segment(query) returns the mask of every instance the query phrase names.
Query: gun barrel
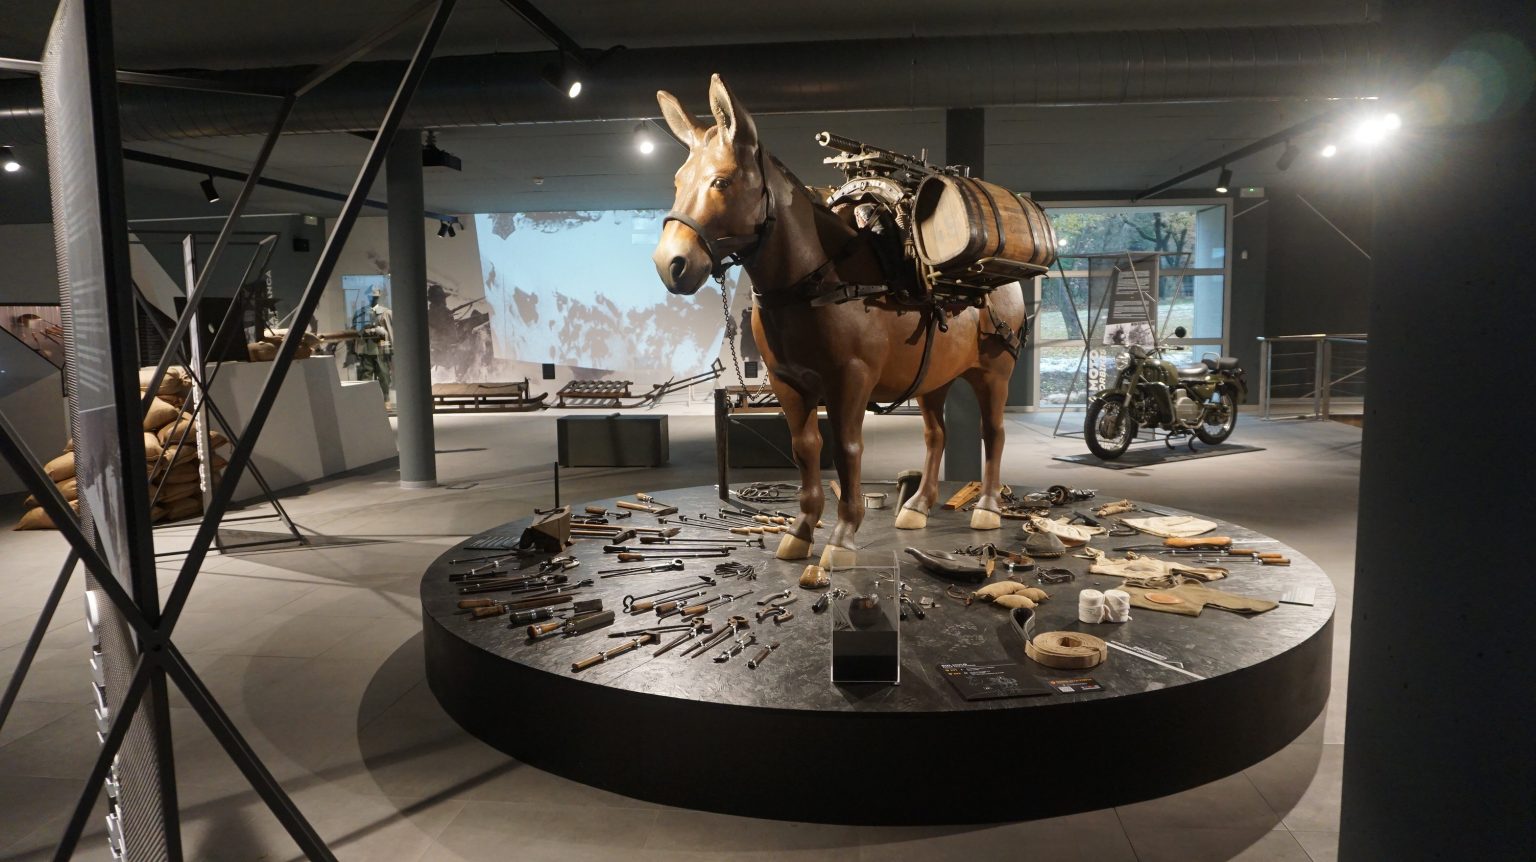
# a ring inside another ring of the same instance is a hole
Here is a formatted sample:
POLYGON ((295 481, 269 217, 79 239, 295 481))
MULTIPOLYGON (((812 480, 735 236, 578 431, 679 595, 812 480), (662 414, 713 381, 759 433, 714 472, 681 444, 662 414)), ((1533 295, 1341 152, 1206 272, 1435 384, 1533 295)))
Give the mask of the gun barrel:
POLYGON ((856 154, 862 152, 867 148, 859 141, 826 131, 815 134, 815 140, 819 145, 832 148, 850 154, 856 154))

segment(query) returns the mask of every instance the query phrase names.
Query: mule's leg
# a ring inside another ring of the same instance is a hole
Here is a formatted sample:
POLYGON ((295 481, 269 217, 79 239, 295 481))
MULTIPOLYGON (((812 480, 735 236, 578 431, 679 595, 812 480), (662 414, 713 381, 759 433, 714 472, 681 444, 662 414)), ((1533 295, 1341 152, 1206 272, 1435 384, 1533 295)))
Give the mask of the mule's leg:
POLYGON ((819 463, 822 444, 815 404, 817 399, 807 397, 785 385, 777 394, 791 432, 792 452, 800 472, 801 485, 799 495, 800 515, 793 526, 781 538, 776 557, 782 560, 795 560, 806 559, 811 555, 815 528, 819 522, 824 508, 824 493, 822 489, 819 463))
POLYGON ((965 377, 975 390, 980 409, 981 428, 984 456, 982 491, 973 510, 970 525, 972 529, 983 530, 998 529, 1001 525, 999 493, 1001 489, 1000 468, 1005 434, 1003 420, 1011 369, 979 368, 966 373, 965 377))
POLYGON ((903 506, 896 516, 895 525, 896 529, 921 529, 926 527, 929 513, 933 505, 937 502, 939 474, 945 447, 945 430, 943 407, 951 383, 918 397, 924 426, 925 459, 921 482, 917 491, 903 506))
POLYGON ((851 379, 844 380, 841 391, 829 392, 827 400, 828 415, 834 438, 833 456, 842 491, 838 504, 838 519, 820 560, 822 566, 850 566, 856 563, 856 535, 865 514, 861 487, 862 427, 871 386, 865 385, 859 376, 850 373, 851 379))

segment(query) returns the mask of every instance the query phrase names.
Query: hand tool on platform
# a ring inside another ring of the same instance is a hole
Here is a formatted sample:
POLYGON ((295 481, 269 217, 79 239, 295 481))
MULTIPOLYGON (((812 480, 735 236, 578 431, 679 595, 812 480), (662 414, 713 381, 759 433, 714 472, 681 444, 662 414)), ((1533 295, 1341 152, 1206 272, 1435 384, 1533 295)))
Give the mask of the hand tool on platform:
POLYGON ((743 593, 735 594, 722 594, 700 603, 685 607, 677 612, 686 617, 700 615, 715 607, 721 607, 753 593, 749 590, 743 593))
POLYGON ((678 510, 676 506, 661 504, 648 495, 642 493, 635 496, 642 502, 637 503, 624 500, 619 500, 614 504, 621 508, 660 516, 677 514, 678 510))
MULTIPOLYGON (((707 522, 681 515, 677 519, 686 526, 693 528, 710 530, 730 533, 741 536, 749 536, 754 534, 753 528, 742 526, 728 526, 711 522, 707 522)), ((758 535, 763 531, 758 530, 758 535)))
POLYGON ((646 594, 625 596, 622 605, 625 610, 635 614, 651 609, 650 605, 641 609, 636 607, 640 602, 650 600, 647 604, 652 604, 656 601, 662 601, 675 596, 671 594, 680 594, 696 590, 695 595, 702 591, 704 586, 715 586, 716 580, 708 575, 697 575, 698 580, 686 582, 661 589, 646 594))
POLYGON ((654 605, 653 609, 659 619, 664 619, 681 613, 686 609, 691 607, 690 602, 706 592, 701 590, 697 592, 660 601, 654 605))
POLYGON ((622 560, 625 555, 643 556, 649 554, 665 557, 682 558, 708 556, 712 557, 729 556, 736 548, 732 546, 684 546, 672 548, 662 548, 639 545, 611 544, 604 546, 604 554, 618 554, 622 560))
POLYGON ((755 566, 738 561, 733 561, 717 564, 714 571, 717 576, 731 578, 739 578, 743 580, 757 580, 757 571, 755 566))
POLYGON ((579 527, 573 526, 573 535, 578 532, 590 534, 607 534, 611 535, 625 533, 672 536, 680 532, 680 528, 663 526, 653 527, 606 525, 588 525, 579 527))
POLYGON ((744 616, 735 615, 728 618, 725 626, 707 638, 696 643, 680 654, 685 657, 697 657, 705 654, 713 647, 734 635, 739 631, 750 624, 744 616))
POLYGON ((652 633, 646 633, 626 643, 573 663, 571 667, 572 672, 578 672, 599 664, 648 644, 659 642, 659 635, 652 633))
POLYGON ((510 579, 503 581, 475 581, 465 582, 460 588, 460 595, 479 592, 503 591, 528 593, 541 591, 553 587, 564 585, 568 582, 568 577, 562 574, 520 579, 510 579))
POLYGON ((708 551, 695 549, 678 550, 663 554, 653 554, 637 551, 610 552, 615 554, 615 559, 621 562, 644 562, 665 559, 677 560, 684 559, 718 558, 731 556, 731 548, 722 548, 708 551))
POLYGON ((832 600, 837 598, 841 598, 846 595, 846 591, 840 588, 836 588, 826 593, 822 594, 812 606, 813 613, 820 613, 824 611, 829 607, 832 600))
POLYGON ((696 518, 688 523, 706 523, 729 528, 744 529, 753 534, 775 534, 782 533, 785 528, 775 524, 757 521, 750 518, 731 518, 712 516, 701 512, 696 518))
POLYGON ((612 624, 615 618, 615 613, 609 609, 594 613, 578 614, 564 620, 559 620, 531 625, 526 628, 529 639, 537 639, 558 632, 568 637, 574 636, 612 624))
MULTIPOLYGON (((467 582, 459 588, 459 594, 468 595, 489 592, 509 592, 536 595, 553 588, 564 586, 569 581, 566 575, 551 575, 531 580, 515 579, 509 582, 495 581, 477 581, 467 582)), ((592 580, 587 580, 576 585, 591 585, 592 580)))
POLYGON ((641 566, 617 569, 601 570, 597 574, 602 578, 608 578, 668 571, 675 571, 682 570, 685 566, 683 560, 675 558, 666 563, 647 566, 641 566))
POLYGON ((925 618, 925 613, 920 604, 907 595, 900 596, 900 603, 901 607, 900 614, 901 619, 905 620, 907 617, 908 608, 910 608, 914 615, 920 620, 925 618))
MULTIPOLYGON (((510 605, 527 604, 531 607, 535 601, 548 598, 565 596, 574 591, 583 588, 592 586, 593 582, 590 578, 573 585, 565 585, 549 587, 533 592, 525 592, 503 601, 510 605)), ((495 591, 491 589, 480 588, 460 589, 460 594, 495 591)))
MULTIPOLYGON (((486 618, 511 613, 513 618, 509 623, 530 622, 552 619, 556 613, 553 607, 543 607, 518 609, 516 601, 483 599, 461 600, 458 604, 460 609, 470 611, 473 618, 486 618)), ((602 611, 602 599, 589 599, 575 602, 571 610, 574 615, 602 611)))
POLYGON ((584 512, 588 515, 594 516, 600 518, 612 517, 616 519, 622 519, 631 517, 631 512, 627 511, 610 512, 609 510, 603 507, 592 505, 584 506, 584 512))
POLYGON ((787 525, 792 519, 777 515, 757 514, 749 514, 721 506, 718 510, 719 516, 728 519, 741 521, 746 525, 756 524, 760 525, 781 526, 787 525))
POLYGON ((774 640, 761 649, 753 658, 749 659, 747 666, 750 669, 756 669, 768 658, 770 654, 780 646, 780 642, 774 640))
POLYGON ((760 624, 770 619, 774 622, 775 625, 779 625, 794 618, 793 613, 783 606, 775 605, 763 609, 756 614, 756 619, 760 624))
POLYGON ((765 548, 765 540, 760 537, 735 538, 721 537, 716 538, 702 537, 675 537, 653 536, 639 536, 637 540, 643 545, 697 545, 720 546, 728 545, 765 548))
POLYGON ((723 663, 757 642, 756 633, 748 631, 737 635, 733 643, 712 659, 717 663, 723 663))
POLYGON ((695 628, 694 623, 699 621, 692 621, 684 623, 660 625, 607 633, 609 638, 630 637, 651 633, 662 633, 695 628))
POLYGON ((694 627, 677 635, 674 639, 661 646, 653 655, 659 656, 671 650, 685 642, 696 638, 703 630, 697 627, 694 627))
POLYGON ((793 593, 787 589, 767 596, 757 601, 758 605, 762 606, 771 604, 780 599, 791 598, 793 593))

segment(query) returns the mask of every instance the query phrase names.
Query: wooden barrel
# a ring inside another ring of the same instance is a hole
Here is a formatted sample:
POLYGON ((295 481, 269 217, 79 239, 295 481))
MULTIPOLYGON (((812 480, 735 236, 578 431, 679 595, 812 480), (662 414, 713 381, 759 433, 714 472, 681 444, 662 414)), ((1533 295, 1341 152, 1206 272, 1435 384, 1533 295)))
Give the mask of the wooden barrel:
POLYGON ((997 258, 1048 267, 1056 260, 1056 241, 1054 231, 1042 209, 1033 201, 994 184, 968 177, 936 175, 927 178, 919 186, 914 203, 914 232, 918 254, 923 262, 943 272, 950 272, 968 267, 985 258, 997 258))

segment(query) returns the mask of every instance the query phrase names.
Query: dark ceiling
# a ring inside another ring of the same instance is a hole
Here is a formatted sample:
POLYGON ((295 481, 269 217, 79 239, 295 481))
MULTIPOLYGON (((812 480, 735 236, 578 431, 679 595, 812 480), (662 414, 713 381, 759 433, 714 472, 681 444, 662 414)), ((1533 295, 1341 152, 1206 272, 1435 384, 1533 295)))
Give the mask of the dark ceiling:
MULTIPOLYGON (((1134 0, 979 0, 732 4, 729 13, 698 14, 702 4, 659 0, 643 4, 603 1, 541 5, 549 16, 585 47, 650 47, 985 33, 1353 24, 1375 20, 1377 3, 1318 0, 1181 0, 1148 4, 1134 0)), ((986 176, 1011 188, 1040 192, 1123 190, 1145 187, 1312 115, 1322 106, 1303 102, 1216 102, 988 109, 986 176)), ((632 122, 571 122, 449 129, 440 133, 440 144, 464 159, 464 171, 428 170, 428 207, 452 213, 547 209, 665 207, 681 150, 668 142, 647 158, 634 150, 632 122)), ((140 69, 273 67, 321 62, 409 4, 406 0, 269 1, 261 3, 115 4, 119 66, 140 69)), ((809 183, 833 180, 810 136, 825 127, 895 149, 926 149, 941 161, 945 126, 941 110, 777 114, 759 118, 766 144, 809 183)), ((277 149, 267 175, 337 191, 348 189, 369 141, 346 134, 287 135, 277 149)), ((460 0, 439 54, 540 51, 547 44, 499 0, 460 0)), ((208 215, 221 209, 203 202, 196 175, 139 164, 127 165, 130 213, 139 218, 208 215)), ((41 148, 19 150, 30 170, 0 177, 0 223, 35 222, 49 218, 41 148)), ((0 56, 36 59, 52 13, 51 4, 0 0, 0 56)), ((139 149, 239 170, 245 168, 260 142, 252 136, 135 144, 139 149)), ((252 202, 252 212, 335 212, 328 201, 263 189, 252 202)), ((1235 165, 1241 185, 1265 185, 1277 179, 1272 151, 1235 165)), ((1346 167, 1302 158, 1286 178, 1346 167)), ((369 57, 403 57, 415 36, 407 34, 369 57)), ((707 80, 679 97, 702 113, 707 80)))

